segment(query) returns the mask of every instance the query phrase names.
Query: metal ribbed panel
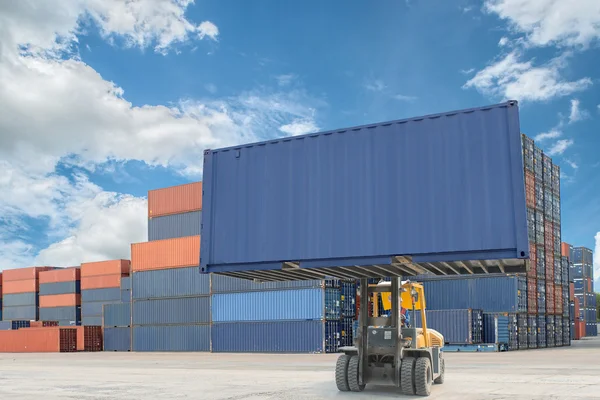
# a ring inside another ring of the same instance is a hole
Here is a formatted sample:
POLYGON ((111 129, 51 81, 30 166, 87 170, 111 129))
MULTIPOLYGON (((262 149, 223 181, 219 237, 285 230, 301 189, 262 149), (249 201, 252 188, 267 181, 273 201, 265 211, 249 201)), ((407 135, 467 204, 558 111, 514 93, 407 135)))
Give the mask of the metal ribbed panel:
POLYGON ((86 302, 82 303, 82 315, 87 317, 88 316, 102 316, 102 312, 104 304, 116 304, 120 303, 120 300, 116 300, 114 301, 91 302, 86 302))
POLYGON ((80 281, 65 281, 67 282, 46 283, 40 284, 39 290, 39 294, 42 295, 71 294, 78 294, 81 292, 80 287, 80 281))
POLYGON ((297 288, 301 288, 324 287, 324 280, 293 281, 279 282, 254 282, 250 280, 212 274, 211 279, 211 289, 212 293, 244 292, 249 291, 276 290, 297 288))
POLYGON ((38 320, 38 306, 21 306, 11 307, 3 306, 3 311, 2 316, 4 320, 38 320))
POLYGON ((38 293, 32 292, 28 293, 8 294, 3 294, 3 306, 7 307, 22 306, 33 306, 39 304, 39 300, 38 293))
POLYGON ((82 325, 87 326, 101 326, 102 324, 102 318, 101 316, 97 316, 91 317, 82 316, 82 325))
POLYGON ((212 325, 212 352, 254 352, 277 353, 324 353, 324 321, 278 321, 276 322, 250 322, 220 323, 212 325))
POLYGON ((104 351, 131 351, 131 328, 104 328, 103 338, 104 346, 104 351))
POLYGON ((210 296, 204 296, 202 297, 194 297, 170 299, 142 300, 134 301, 133 306, 133 321, 134 325, 151 325, 174 324, 191 324, 210 323, 210 296))
POLYGON ((131 290, 121 290, 121 302, 127 303, 131 302, 131 290))
POLYGON ((148 221, 148 241, 160 240, 190 236, 201 235, 201 229, 202 211, 195 211, 186 213, 163 216, 151 218, 148 221))
POLYGON ((104 305, 103 310, 103 327, 127 327, 131 325, 131 303, 120 303, 118 304, 110 304, 104 305))
POLYGON ((212 317, 214 322, 249 321, 296 320, 324 319, 324 289, 296 289, 276 291, 231 293, 225 294, 216 294, 212 296, 212 317))
MULTIPOLYGON (((426 262, 473 260, 520 259, 529 257, 524 179, 518 108, 514 101, 498 105, 283 139, 204 152, 203 221, 201 266, 208 272, 233 272, 250 277, 249 271, 258 270, 289 277, 281 267, 282 261, 297 262, 309 268, 348 266, 351 273, 355 265, 391 264, 390 255, 414 255, 413 260, 426 270, 441 273, 426 262), (412 229, 397 229, 407 225, 412 229)), ((524 263, 516 261, 513 272, 525 272, 524 263)), ((474 273, 484 273, 484 267, 472 266, 474 273)), ((455 273, 440 262, 439 268, 450 273, 455 273)), ((457 263, 457 271, 467 272, 464 267, 457 263)), ((496 264, 487 270, 500 271, 496 264)), ((268 274, 256 275, 267 279, 268 274)))
POLYGON ((105 288, 103 289, 99 289, 81 290, 81 296, 82 302, 112 301, 120 300, 120 288, 105 288))
POLYGON ((81 307, 77 306, 71 306, 67 307, 61 307, 39 308, 39 316, 40 320, 45 321, 74 321, 78 322, 81 321, 81 307))
MULTIPOLYGON (((446 343, 459 344, 475 344, 482 343, 483 339, 482 334, 482 314, 481 310, 476 310, 464 309, 462 310, 427 310, 426 315, 428 328, 434 329, 442 334, 446 343)), ((415 317, 414 326, 418 327, 422 327, 421 314, 416 310, 415 317)), ((409 312, 412 317, 412 312, 409 312)))
POLYGON ((210 292, 210 276, 205 274, 200 274, 197 267, 190 268, 181 268, 147 271, 135 272, 132 279, 133 287, 133 299, 140 299, 163 298, 189 296, 208 295, 210 292))
POLYGON ((139 326, 133 327, 133 350, 140 352, 150 352, 154 351, 163 352, 186 351, 210 351, 211 331, 210 325, 173 325, 169 326, 139 326))
POLYGON ((121 290, 131 290, 132 286, 132 279, 129 275, 128 277, 122 277, 121 282, 121 290))

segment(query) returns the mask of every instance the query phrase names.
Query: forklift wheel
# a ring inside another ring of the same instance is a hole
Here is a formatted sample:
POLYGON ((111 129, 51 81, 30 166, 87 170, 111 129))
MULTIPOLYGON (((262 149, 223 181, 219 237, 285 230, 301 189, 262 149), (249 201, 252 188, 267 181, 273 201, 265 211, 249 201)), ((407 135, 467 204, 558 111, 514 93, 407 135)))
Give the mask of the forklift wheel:
POLYGON ((445 366, 445 362, 443 357, 441 358, 440 359, 440 374, 434 381, 435 384, 443 384, 444 382, 445 366))
POLYGON ((336 385, 339 391, 346 392, 351 390, 348 384, 348 365, 351 357, 345 354, 341 354, 336 363, 335 373, 335 377, 336 385))
POLYGON ((404 395, 415 395, 414 374, 413 375, 414 370, 415 358, 411 357, 404 357, 401 362, 401 390, 404 395))
POLYGON ((429 396, 431 391, 432 383, 432 373, 431 362, 429 358, 425 357, 419 357, 416 361, 414 372, 416 394, 420 396, 429 396))
POLYGON ((347 372, 348 380, 348 384, 351 391, 356 392, 362 392, 365 388, 365 384, 359 385, 359 357, 355 355, 350 358, 348 366, 348 374, 347 372))

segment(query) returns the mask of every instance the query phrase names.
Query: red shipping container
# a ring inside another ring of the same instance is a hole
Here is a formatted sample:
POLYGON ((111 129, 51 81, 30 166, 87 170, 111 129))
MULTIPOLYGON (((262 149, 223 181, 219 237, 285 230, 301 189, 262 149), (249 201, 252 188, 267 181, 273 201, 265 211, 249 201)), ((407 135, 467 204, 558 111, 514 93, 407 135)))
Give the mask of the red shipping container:
POLYGON ((572 282, 570 283, 569 284, 569 299, 570 301, 574 301, 575 297, 574 296, 575 291, 574 288, 574 283, 572 282))
POLYGON ((30 328, 47 327, 54 327, 59 326, 59 322, 57 321, 30 321, 30 328))
POLYGON ((82 283, 84 277, 98 276, 107 275, 128 275, 131 270, 131 262, 128 260, 119 259, 121 260, 113 260, 98 262, 82 263, 81 268, 81 277, 82 283))
POLYGON ((585 322, 583 321, 577 321, 576 319, 575 324, 575 335, 574 339, 576 340, 580 340, 581 338, 585 337, 585 322))
POLYGON ((114 275, 106 275, 86 277, 81 277, 81 290, 95 289, 108 288, 116 288, 121 286, 121 281, 122 275, 112 274, 114 275))
POLYGON ((202 209, 202 182, 196 182, 187 184, 164 188, 148 191, 148 216, 149 218, 167 215, 176 214, 194 211, 198 211, 202 209))
POLYGON ((528 303, 528 314, 537 314, 537 279, 528 277, 527 279, 528 293, 527 291, 528 303))
POLYGON ((45 327, 41 328, 27 328, 15 330, 0 331, 0 353, 22 353, 45 352, 71 352, 76 351, 76 342, 77 336, 76 329, 63 327, 45 327))
POLYGON ((555 314, 556 310, 555 309, 555 302, 554 297, 555 293, 555 289, 553 281, 551 282, 547 281, 546 284, 546 313, 551 315, 555 314))
POLYGON ((69 267, 71 268, 57 269, 49 271, 44 271, 39 273, 39 284, 50 283, 64 282, 75 281, 80 280, 80 276, 81 271, 79 267, 69 267))
POLYGON ((26 268, 3 270, 3 283, 10 281, 37 280, 40 272, 54 269, 55 268, 46 266, 44 267, 30 267, 26 268))
POLYGON ((535 183, 535 175, 529 171, 525 171, 526 202, 527 207, 536 208, 535 183))
POLYGON ((139 271, 165 269, 198 266, 200 255, 200 236, 186 237, 131 244, 132 271, 139 271))
POLYGON ((12 281, 4 282, 3 289, 3 294, 11 294, 24 293, 39 292, 39 280, 30 279, 32 280, 12 281))
POLYGON ((64 307, 77 306, 81 305, 81 294, 59 294, 57 295, 47 295, 39 297, 39 307, 41 308, 64 307))
POLYGON ((574 301, 574 310, 575 312, 574 317, 575 321, 577 321, 581 319, 581 311, 580 304, 578 298, 575 298, 574 301))
POLYGON ((531 243, 529 244, 530 250, 530 264, 529 262, 530 268, 528 272, 527 271, 527 276, 532 278, 536 278, 537 276, 537 250, 536 245, 535 243, 531 243))
POLYGON ((563 242, 561 244, 561 255, 568 258, 569 260, 570 256, 570 251, 571 245, 567 243, 563 242))
POLYGON ((558 316, 559 315, 563 313, 563 300, 562 285, 555 285, 554 292, 554 298, 555 312, 558 316))
POLYGON ((593 286, 592 279, 590 277, 586 277, 588 278, 585 278, 586 286, 587 286, 587 290, 585 290, 589 293, 591 293, 594 291, 592 290, 593 286))
POLYGON ((102 328, 99 326, 78 326, 77 329, 77 351, 103 351, 103 341, 102 328))

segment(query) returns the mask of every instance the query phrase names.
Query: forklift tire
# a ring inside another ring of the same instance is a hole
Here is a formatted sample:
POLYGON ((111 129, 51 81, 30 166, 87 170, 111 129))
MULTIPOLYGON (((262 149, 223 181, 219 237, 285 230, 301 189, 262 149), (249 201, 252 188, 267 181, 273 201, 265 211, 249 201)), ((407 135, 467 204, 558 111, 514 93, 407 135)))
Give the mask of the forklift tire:
POLYGON ((350 358, 347 371, 348 385, 351 391, 356 392, 362 392, 365 388, 365 384, 359 384, 359 357, 355 355, 350 358))
POLYGON ((414 372, 415 358, 411 357, 406 357, 402 359, 401 366, 401 390, 404 395, 415 395, 414 372))
POLYGON ((431 392, 433 371, 432 372, 431 362, 428 357, 421 357, 416 360, 414 373, 416 394, 420 396, 429 396, 431 392))
POLYGON ((345 354, 341 354, 336 363, 335 373, 335 377, 336 385, 339 391, 346 392, 350 391, 350 388, 348 384, 348 365, 351 357, 345 354))
POLYGON ((443 384, 444 382, 445 367, 445 363, 444 358, 440 358, 440 374, 434 381, 435 384, 443 384))

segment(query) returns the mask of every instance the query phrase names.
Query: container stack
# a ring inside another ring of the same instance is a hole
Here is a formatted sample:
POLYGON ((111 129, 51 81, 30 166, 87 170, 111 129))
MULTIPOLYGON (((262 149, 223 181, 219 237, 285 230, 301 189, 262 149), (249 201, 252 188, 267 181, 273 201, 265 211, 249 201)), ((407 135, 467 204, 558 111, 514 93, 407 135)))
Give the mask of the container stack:
POLYGON ((2 300, 3 311, 2 315, 4 321, 19 320, 30 320, 37 321, 39 316, 39 276, 40 272, 47 271, 54 269, 53 267, 31 267, 27 268, 7 270, 3 271, 2 300))
POLYGON ((39 288, 40 302, 39 319, 43 321, 57 321, 59 326, 76 326, 81 324, 81 306, 80 271, 79 267, 68 268, 39 272, 39 288))
POLYGON ((589 249, 585 247, 572 247, 572 251, 570 256, 572 263, 571 274, 573 278, 575 301, 579 303, 580 314, 579 321, 575 321, 577 326, 578 322, 583 325, 580 330, 584 337, 597 336, 596 299, 594 291, 593 282, 594 278, 593 273, 593 252, 589 249))
POLYGON ((130 273, 131 265, 130 260, 113 260, 109 261, 83 263, 81 266, 81 288, 82 310, 82 323, 86 326, 102 326, 102 312, 104 304, 113 304, 121 302, 121 285, 122 279, 128 277, 130 273))
POLYGON ((103 307, 103 321, 102 325, 104 329, 104 351, 131 351, 131 302, 122 302, 117 304, 105 304, 103 307))
POLYGON ((199 236, 201 228, 202 208, 202 182, 195 182, 193 183, 152 190, 148 192, 148 241, 152 241, 194 236, 199 236))
POLYGON ((250 281, 224 276, 212 275, 212 352, 271 352, 294 353, 320 353, 336 351, 340 343, 341 308, 340 303, 341 295, 338 283, 326 283, 321 280, 307 281, 255 283, 250 281))
POLYGON ((132 314, 133 338, 132 347, 134 351, 210 351, 210 276, 199 273, 198 268, 200 253, 200 235, 132 244, 132 281, 133 287, 132 314))

